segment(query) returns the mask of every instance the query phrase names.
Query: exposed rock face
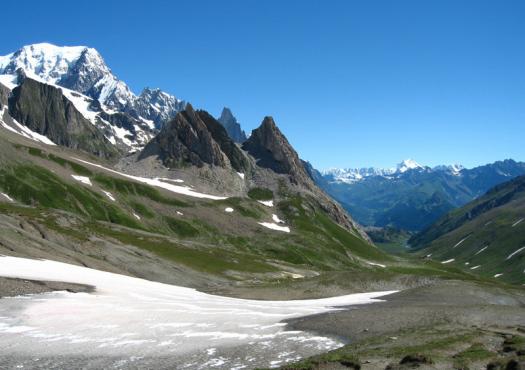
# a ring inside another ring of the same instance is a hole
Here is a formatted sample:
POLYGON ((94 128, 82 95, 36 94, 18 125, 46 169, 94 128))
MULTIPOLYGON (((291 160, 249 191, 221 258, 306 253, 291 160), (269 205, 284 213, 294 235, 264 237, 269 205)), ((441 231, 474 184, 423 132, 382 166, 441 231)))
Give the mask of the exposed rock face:
POLYGON ((236 118, 233 115, 230 109, 226 107, 224 107, 220 117, 218 121, 226 130, 230 138, 234 141, 238 143, 242 143, 247 140, 246 133, 242 130, 240 125, 236 118))
POLYGON ((8 99, 10 92, 10 90, 6 87, 1 84, 0 85, 0 111, 5 105, 6 107, 8 103, 8 99))
POLYGON ((200 109, 197 113, 207 127, 214 139, 219 145, 224 154, 228 157, 232 166, 236 171, 244 173, 248 171, 250 167, 250 163, 245 154, 230 137, 224 127, 212 116, 207 112, 200 109))
POLYGON ((97 125, 104 133, 106 137, 113 137, 115 143, 122 151, 126 152, 130 150, 131 147, 136 150, 135 142, 144 145, 154 136, 154 131, 143 122, 134 118, 127 113, 117 112, 110 114, 104 111, 101 111, 98 116, 104 121, 98 120, 97 125), (122 136, 115 135, 115 129, 119 132, 126 133, 122 136))
POLYGON ((205 124, 189 103, 185 110, 177 114, 174 119, 166 124, 161 131, 154 139, 149 142, 139 156, 139 160, 154 155, 158 156, 167 167, 174 168, 190 165, 201 167, 206 164, 224 167, 230 166, 230 162, 226 155, 222 152, 220 146, 215 140, 205 124))
POLYGON ((257 160, 257 165, 261 167, 270 169, 279 174, 288 174, 293 182, 311 188, 315 186, 307 173, 303 164, 298 155, 286 138, 277 127, 272 117, 265 117, 260 127, 252 131, 250 138, 243 144, 243 148, 257 160))
POLYGON ((29 78, 24 78, 21 84, 12 90, 12 96, 8 99, 9 113, 12 117, 32 130, 47 137, 56 144, 84 151, 105 158, 111 158, 118 154, 116 149, 104 136, 102 132, 82 116, 71 102, 63 95, 61 90, 52 86, 38 82, 29 78))

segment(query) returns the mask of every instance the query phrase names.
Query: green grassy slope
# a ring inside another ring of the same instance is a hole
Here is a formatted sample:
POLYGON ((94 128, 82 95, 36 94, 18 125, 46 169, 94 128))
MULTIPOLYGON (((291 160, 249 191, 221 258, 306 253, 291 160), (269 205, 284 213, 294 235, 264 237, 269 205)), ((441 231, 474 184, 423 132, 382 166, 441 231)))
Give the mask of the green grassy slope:
POLYGON ((497 278, 513 283, 521 284, 525 283, 525 248, 520 251, 525 245, 525 220, 519 221, 525 218, 525 177, 519 177, 507 183, 497 186, 478 199, 461 208, 452 211, 426 230, 410 239, 409 243, 413 248, 422 249, 420 253, 428 255, 439 261, 447 261, 453 259, 449 264, 454 265, 466 270, 488 277, 493 277, 498 274, 502 274, 497 278))
MULTIPOLYGON (((405 256, 392 256, 336 224, 326 214, 312 196, 292 192, 283 185, 276 194, 267 189, 258 188, 243 197, 234 197, 218 201, 188 197, 131 180, 100 168, 75 161, 76 152, 60 148, 14 144, 0 138, 0 190, 16 201, 10 202, 0 196, 0 214, 13 216, 52 232, 72 246, 72 251, 94 258, 104 258, 84 247, 94 240, 107 241, 105 248, 128 246, 152 254, 166 263, 191 269, 202 276, 214 276, 221 281, 266 287, 285 286, 291 289, 298 286, 314 295, 322 295, 317 286, 336 286, 342 289, 333 292, 378 289, 386 286, 398 287, 397 282, 431 278, 475 279, 474 275, 452 266, 405 256), (290 234, 265 228, 258 222, 272 222, 272 214, 277 214, 290 228, 290 234), (92 185, 86 185, 74 179, 71 175, 88 177, 92 185), (267 207, 257 200, 274 198, 275 207, 267 207), (64 217, 74 220, 74 227, 64 224, 64 217), (231 214, 224 211, 227 207, 235 209, 231 214), (114 201, 106 193, 110 193, 114 201)), ((124 261, 104 259, 104 263, 113 263, 126 270, 124 261)), ((145 277, 156 277, 145 272, 145 277)))
POLYGON ((246 273, 282 277, 278 272, 289 266, 315 271, 341 270, 362 266, 370 268, 366 261, 382 263, 391 259, 386 254, 332 222, 317 205, 314 199, 291 195, 271 208, 260 204, 257 199, 272 198, 272 191, 257 189, 244 198, 230 198, 219 201, 197 199, 176 194, 126 179, 89 165, 83 165, 64 155, 40 148, 15 145, 9 151, 5 142, 0 169, 0 191, 9 195, 15 202, 0 201, 0 212, 22 214, 43 223, 48 227, 80 241, 94 235, 103 239, 107 238, 138 247, 190 268, 231 278, 239 278, 246 273), (73 230, 66 230, 54 221, 53 210, 67 211, 84 221, 73 230), (264 228, 257 222, 272 222, 273 212, 285 220, 292 230, 289 234, 264 228), (92 187, 75 180, 72 175, 86 176, 90 179, 92 187), (225 213, 225 207, 234 207, 234 213, 225 213), (111 200, 104 192, 109 192, 116 200, 111 200), (145 237, 143 233, 151 233, 156 237, 145 237))

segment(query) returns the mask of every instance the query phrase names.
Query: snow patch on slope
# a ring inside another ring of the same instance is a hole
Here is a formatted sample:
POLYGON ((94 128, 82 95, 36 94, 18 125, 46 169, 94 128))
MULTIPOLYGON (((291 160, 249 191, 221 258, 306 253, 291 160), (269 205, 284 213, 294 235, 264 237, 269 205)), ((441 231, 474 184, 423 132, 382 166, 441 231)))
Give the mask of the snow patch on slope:
POLYGON ((0 192, 0 195, 7 199, 10 202, 14 202, 14 201, 10 196, 5 193, 0 192))
POLYGON ((300 331, 287 331, 282 320, 337 310, 339 306, 344 306, 377 302, 377 298, 394 292, 365 293, 322 299, 282 301, 258 301, 216 296, 194 290, 47 260, 37 260, 12 257, 0 257, 0 276, 36 280, 61 281, 96 286, 94 294, 61 292, 5 299, 0 304, 0 356, 10 353, 20 353, 33 356, 57 356, 120 357, 129 358, 137 355, 149 357, 174 357, 183 362, 176 365, 181 368, 197 360, 200 364, 221 358, 222 368, 248 367, 266 367, 276 358, 285 361, 288 357, 279 355, 286 352, 295 352, 293 356, 303 356, 337 348, 343 344, 336 340, 300 331), (223 351, 230 347, 245 348, 249 348, 254 361, 235 363, 235 351, 223 351), (6 305, 18 307, 17 310, 5 310, 6 305))
POLYGON ((4 85, 6 87, 11 90, 13 90, 17 85, 18 76, 9 74, 3 75, 0 74, 0 84, 4 85))
POLYGON ((118 171, 107 168, 103 166, 76 158, 71 158, 79 162, 93 166, 118 175, 143 183, 153 186, 165 189, 172 192, 189 196, 198 198, 202 198, 216 200, 220 200, 227 199, 227 197, 217 196, 196 192, 187 186, 182 186, 170 184, 159 180, 158 178, 153 179, 129 175, 118 171))
POLYGON ((82 183, 87 185, 92 186, 92 184, 89 178, 84 176, 71 175, 74 179, 82 183))
POLYGON ((269 229, 290 233, 290 228, 286 226, 282 226, 275 223, 263 222, 259 222, 260 225, 269 229))

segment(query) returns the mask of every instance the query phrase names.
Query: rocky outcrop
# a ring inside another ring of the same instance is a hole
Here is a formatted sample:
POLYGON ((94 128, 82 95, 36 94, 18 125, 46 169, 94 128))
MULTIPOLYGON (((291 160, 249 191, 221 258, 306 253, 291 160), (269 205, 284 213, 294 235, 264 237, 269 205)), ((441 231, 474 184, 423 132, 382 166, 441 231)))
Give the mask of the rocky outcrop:
POLYGON ((9 95, 10 93, 10 89, 1 84, 0 85, 0 110, 3 109, 4 106, 7 106, 8 102, 9 95))
POLYGON ((205 124, 214 139, 219 145, 222 151, 228 158, 232 166, 237 172, 241 172, 243 173, 249 171, 250 166, 250 162, 245 154, 230 137, 223 126, 212 116, 206 111, 201 110, 197 112, 199 116, 205 124))
POLYGON ((225 128, 230 138, 237 143, 242 143, 247 140, 246 134, 241 128, 240 124, 234 116, 229 108, 224 107, 221 114, 220 118, 218 118, 218 122, 225 128))
POLYGON ((175 116, 175 118, 166 124, 158 135, 148 143, 139 156, 139 160, 155 155, 161 160, 165 166, 172 168, 184 167, 190 165, 201 167, 207 164, 215 166, 226 167, 230 167, 230 162, 228 158, 222 151, 220 146, 214 139, 211 133, 199 115, 193 108, 191 104, 187 104, 186 109, 175 116))
POLYGON ((22 83, 13 89, 11 97, 8 99, 9 113, 13 118, 33 131, 46 136, 56 144, 84 151, 105 158, 111 158, 118 155, 117 149, 104 137, 103 133, 87 120, 63 94, 60 89, 22 76, 22 83))
POLYGON ((297 153, 290 144, 286 138, 277 127, 272 117, 265 117, 260 127, 252 131, 250 138, 243 144, 243 148, 256 159, 257 166, 270 169, 279 174, 284 174, 289 175, 292 182, 309 188, 316 187, 313 183, 297 153))

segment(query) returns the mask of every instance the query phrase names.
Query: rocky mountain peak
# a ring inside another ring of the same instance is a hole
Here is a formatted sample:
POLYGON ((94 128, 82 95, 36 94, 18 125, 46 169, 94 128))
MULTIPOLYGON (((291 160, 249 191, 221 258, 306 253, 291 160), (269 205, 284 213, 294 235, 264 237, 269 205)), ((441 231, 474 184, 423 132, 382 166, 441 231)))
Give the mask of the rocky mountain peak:
POLYGON ((266 116, 259 127, 253 131, 249 139, 243 144, 243 148, 257 160, 257 165, 264 168, 269 168, 277 173, 290 175, 291 180, 296 183, 310 186, 311 180, 307 173, 301 160, 296 152, 274 122, 272 117, 266 116))
POLYGON ((223 120, 235 120, 235 118, 233 115, 232 111, 228 107, 224 107, 221 113, 220 119, 223 120))
POLYGON ((225 128, 229 135, 235 142, 239 143, 243 143, 247 138, 245 132, 241 128, 240 124, 235 117, 232 112, 228 107, 224 107, 222 111, 221 115, 218 120, 225 128))
POLYGON ((201 167, 206 164, 223 167, 228 167, 230 163, 227 157, 221 150, 220 146, 215 140, 205 124, 198 114, 193 108, 191 104, 187 104, 184 110, 178 113, 175 118, 167 123, 156 137, 149 142, 139 156, 140 159, 155 155, 168 167, 173 168, 182 167, 189 164, 201 167))

